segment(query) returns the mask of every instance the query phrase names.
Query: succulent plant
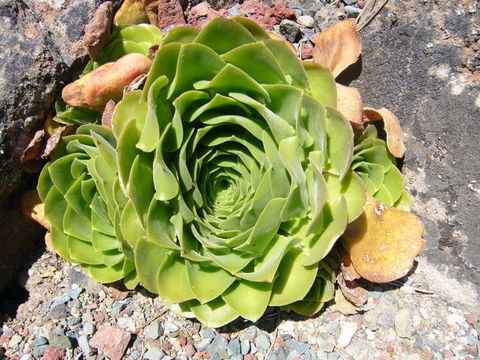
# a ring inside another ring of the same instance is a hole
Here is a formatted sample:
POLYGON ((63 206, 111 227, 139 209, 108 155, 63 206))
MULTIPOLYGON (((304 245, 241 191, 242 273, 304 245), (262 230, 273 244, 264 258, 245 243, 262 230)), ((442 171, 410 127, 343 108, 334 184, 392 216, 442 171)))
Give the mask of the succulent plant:
POLYGON ((141 284, 184 313, 190 313, 210 326, 220 326, 240 316, 255 321, 263 314, 267 306, 289 306, 303 313, 317 312, 331 296, 333 284, 329 269, 321 263, 348 224, 361 213, 366 191, 361 180, 350 168, 353 154, 353 133, 350 125, 335 109, 335 83, 329 72, 321 66, 299 62, 286 43, 271 39, 256 23, 240 18, 230 20, 216 18, 200 31, 190 27, 176 28, 169 33, 158 50, 143 90, 132 91, 117 105, 113 118, 113 131, 118 140, 117 159, 121 187, 129 199, 121 217, 121 225, 144 236, 129 237, 135 255, 137 271, 141 284))
MULTIPOLYGON (((256 322, 269 306, 281 306, 305 315, 315 314, 334 294, 335 272, 329 252, 352 221, 358 229, 366 222, 362 216, 368 193, 389 205, 405 208, 408 202, 401 175, 385 142, 379 139, 375 127, 369 125, 356 141, 351 125, 337 109, 337 86, 330 70, 313 62, 300 62, 286 43, 271 36, 249 19, 236 17, 231 19, 215 18, 201 30, 188 26, 174 28, 166 35, 156 52, 143 88, 125 92, 112 114, 112 129, 94 125, 82 125, 75 135, 64 137, 55 158, 41 173, 38 190, 45 205, 45 213, 52 226, 52 245, 63 258, 79 264, 98 281, 109 282, 123 279, 130 288, 139 283, 151 292, 157 293, 179 314, 196 317, 208 326, 221 326, 240 316, 256 322)), ((89 64, 91 68, 124 55, 141 47, 145 52, 144 35, 149 44, 161 38, 159 32, 146 36, 151 27, 133 27, 120 29, 98 60, 89 64)))
POLYGON ((409 210, 411 202, 410 196, 404 189, 404 181, 401 172, 397 169, 395 157, 390 153, 386 143, 383 139, 378 138, 378 133, 375 125, 368 125, 362 134, 355 141, 354 154, 352 168, 362 179, 366 185, 368 193, 373 196, 387 206, 393 206, 402 210, 409 210))
POLYGON ((45 214, 51 225, 52 245, 58 254, 70 262, 80 264, 83 270, 97 281, 107 283, 123 279, 127 287, 134 288, 138 283, 133 258, 133 253, 127 242, 123 240, 116 228, 126 199, 120 190, 116 173, 115 151, 116 141, 110 129, 96 125, 84 125, 79 128, 76 134, 64 137, 56 149, 56 159, 45 166, 40 175, 38 185, 38 193, 45 206, 45 214))

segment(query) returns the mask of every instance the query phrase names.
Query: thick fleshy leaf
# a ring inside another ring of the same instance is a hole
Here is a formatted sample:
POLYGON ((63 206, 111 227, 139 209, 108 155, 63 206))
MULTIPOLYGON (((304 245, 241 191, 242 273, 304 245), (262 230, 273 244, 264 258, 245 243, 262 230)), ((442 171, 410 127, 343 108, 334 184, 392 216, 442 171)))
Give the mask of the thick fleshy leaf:
POLYGON ((203 303, 211 301, 219 296, 234 282, 235 278, 226 271, 220 268, 206 264, 206 265, 188 262, 187 267, 188 278, 191 289, 196 299, 203 303))
POLYGON ((200 304, 199 302, 193 301, 189 302, 189 306, 195 317, 208 327, 212 327, 213 328, 222 326, 236 319, 239 315, 232 307, 225 303, 226 302, 220 297, 205 304, 200 304))
POLYGON ((258 320, 263 314, 268 306, 272 287, 272 283, 266 283, 252 282, 244 280, 236 281, 222 296, 222 299, 240 315, 244 318, 254 322, 258 320))
POLYGON ((157 275, 160 267, 167 255, 167 250, 140 237, 136 243, 134 252, 135 256, 135 263, 136 269, 140 283, 150 292, 157 293, 158 289, 157 281, 158 277, 157 275))

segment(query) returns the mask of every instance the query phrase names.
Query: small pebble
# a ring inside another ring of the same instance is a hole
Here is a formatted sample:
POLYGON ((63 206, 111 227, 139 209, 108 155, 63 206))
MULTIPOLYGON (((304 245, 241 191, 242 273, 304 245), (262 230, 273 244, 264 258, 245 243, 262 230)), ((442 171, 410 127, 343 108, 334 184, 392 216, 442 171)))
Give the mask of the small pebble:
POLYGON ((207 355, 208 353, 211 357, 221 352, 226 350, 228 345, 228 340, 224 337, 220 335, 217 335, 206 349, 207 355))
POLYGON ((315 22, 314 18, 312 16, 304 15, 297 18, 298 25, 299 24, 306 27, 311 28, 314 26, 315 22))
POLYGON ((293 43, 294 42, 296 42, 297 37, 300 33, 301 32, 300 27, 300 25, 293 21, 286 19, 285 19, 281 21, 279 30, 282 35, 289 41, 293 43))
POLYGON ((240 341, 237 337, 237 339, 231 340, 228 345, 227 348, 228 353, 230 356, 237 355, 241 354, 241 348, 240 341))
POLYGON ((89 322, 83 324, 83 330, 84 334, 89 335, 93 335, 95 333, 96 329, 95 325, 89 322))
POLYGON ((162 335, 163 331, 161 321, 153 321, 152 323, 145 327, 144 332, 145 336, 150 339, 155 340, 157 339, 162 335))
POLYGON ((93 355, 94 352, 92 348, 90 347, 89 342, 89 341, 86 335, 82 335, 77 338, 78 344, 83 353, 87 356, 93 355))
POLYGON ((255 340, 255 344, 258 349, 267 350, 270 346, 270 341, 269 336, 264 333, 260 333, 255 340))
POLYGON ((164 328, 164 332, 165 334, 169 334, 175 332, 179 330, 179 326, 172 322, 169 321, 165 324, 164 328))
POLYGON ((339 335, 337 339, 337 345, 341 347, 345 347, 348 346, 352 338, 356 332, 358 327, 356 322, 352 322, 346 321, 340 325, 340 331, 339 335))
POLYGON ((165 359, 165 353, 158 347, 153 347, 149 349, 143 356, 144 359, 153 360, 158 360, 165 359))

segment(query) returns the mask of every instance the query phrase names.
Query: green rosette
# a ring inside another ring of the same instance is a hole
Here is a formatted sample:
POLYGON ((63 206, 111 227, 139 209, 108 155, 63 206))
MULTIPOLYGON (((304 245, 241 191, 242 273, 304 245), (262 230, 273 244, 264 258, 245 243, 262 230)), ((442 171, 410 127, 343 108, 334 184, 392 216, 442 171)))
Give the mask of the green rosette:
POLYGON ((111 283, 122 279, 128 288, 133 288, 139 283, 135 269, 133 251, 118 229, 119 219, 127 200, 120 188, 118 181, 115 157, 116 140, 110 129, 96 125, 85 125, 79 127, 76 134, 62 138, 55 151, 55 160, 45 166, 40 175, 37 189, 40 197, 45 205, 45 215, 51 224, 52 245, 57 253, 66 260, 80 265, 84 271, 97 281, 104 283, 111 283))
POLYGON ((387 206, 395 207, 401 210, 410 211, 411 199, 404 187, 404 180, 402 175, 397 167, 395 158, 389 151, 386 142, 382 139, 378 138, 378 131, 374 125, 368 125, 362 134, 355 140, 354 154, 352 168, 362 179, 366 186, 368 193, 387 206))
POLYGON ((253 322, 260 318, 268 306, 283 306, 306 315, 315 314, 333 295, 334 274, 323 260, 350 222, 360 215, 366 196, 365 186, 359 175, 351 169, 354 141, 351 126, 335 108, 336 100, 335 82, 329 71, 318 65, 300 62, 285 43, 271 39, 255 22, 242 18, 225 19, 216 18, 200 31, 188 26, 175 28, 168 33, 157 52, 143 90, 130 91, 117 106, 113 118, 113 132, 117 142, 116 162, 119 187, 127 199, 119 217, 120 232, 133 250, 139 282, 150 291, 157 293, 179 313, 195 317, 208 326, 221 326, 240 316, 253 322))

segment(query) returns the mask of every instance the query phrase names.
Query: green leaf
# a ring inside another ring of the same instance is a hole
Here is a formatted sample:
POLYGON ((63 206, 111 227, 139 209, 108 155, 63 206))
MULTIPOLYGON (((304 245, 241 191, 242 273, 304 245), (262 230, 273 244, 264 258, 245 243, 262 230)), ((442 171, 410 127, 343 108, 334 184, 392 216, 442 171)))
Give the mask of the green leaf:
POLYGON ((136 242, 134 250, 136 271, 141 285, 151 292, 154 293, 158 293, 158 273, 160 266, 167 256, 167 250, 164 248, 155 244, 145 240, 145 238, 139 238, 136 242))
POLYGON ((201 303, 206 303, 218 297, 234 282, 235 278, 226 271, 216 266, 205 264, 205 265, 193 262, 187 262, 187 271, 189 284, 192 292, 197 300, 201 303))
POLYGON ((272 287, 272 283, 263 283, 241 280, 236 282, 222 295, 222 299, 236 312, 245 319, 255 322, 263 315, 269 303, 270 296, 272 287))
POLYGON ((336 108, 336 96, 337 96, 335 79, 329 70, 322 66, 313 62, 302 62, 308 78, 310 86, 310 92, 313 97, 319 101, 322 105, 331 107, 336 108))
POLYGON ((199 319, 205 326, 214 328, 222 326, 236 319, 239 315, 232 307, 225 303, 226 302, 220 297, 205 304, 201 304, 195 301, 188 302, 191 310, 197 319, 199 319))
POLYGON ((281 306, 290 304, 303 299, 307 294, 314 282, 318 271, 318 263, 310 266, 304 266, 303 263, 306 257, 300 248, 294 248, 285 255, 278 269, 279 276, 276 279, 274 283, 270 300, 270 306, 281 306))
POLYGON ((187 261, 183 259, 177 254, 170 252, 165 258, 161 264, 158 273, 157 283, 158 291, 163 300, 170 303, 183 302, 194 298, 195 296, 192 291, 188 278, 187 267, 187 261))

